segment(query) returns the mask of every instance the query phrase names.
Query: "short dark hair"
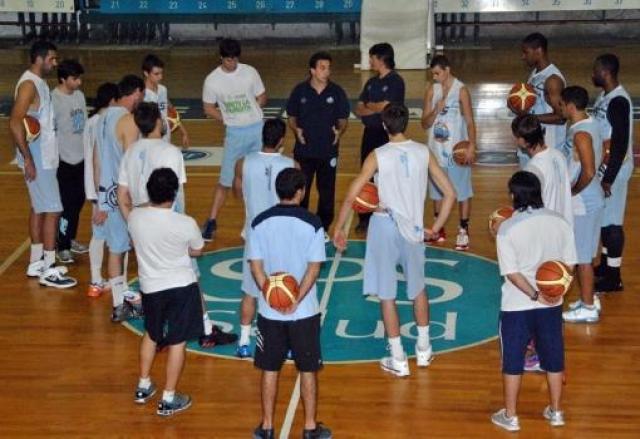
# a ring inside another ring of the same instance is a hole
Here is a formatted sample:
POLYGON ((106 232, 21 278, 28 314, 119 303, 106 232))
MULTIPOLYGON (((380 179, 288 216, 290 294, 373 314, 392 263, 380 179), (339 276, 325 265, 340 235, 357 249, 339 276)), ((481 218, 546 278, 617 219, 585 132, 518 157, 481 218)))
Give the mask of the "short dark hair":
POLYGON ((47 55, 49 51, 57 51, 57 47, 52 42, 45 40, 38 40, 33 43, 30 49, 30 61, 33 65, 35 63, 37 58, 40 57, 44 59, 47 55))
POLYGON ((528 208, 537 209, 544 207, 541 192, 541 185, 540 181, 536 175, 527 171, 517 171, 510 179, 508 185, 509 191, 513 196, 513 205, 514 209, 522 211, 528 208))
POLYGON ((277 175, 275 185, 277 194, 280 200, 291 200, 295 195, 298 190, 305 188, 306 180, 304 173, 300 170, 295 168, 285 168, 277 175))
POLYGON ((387 68, 391 69, 395 69, 394 52, 394 48, 388 43, 384 42, 382 43, 374 44, 369 50, 369 56, 375 56, 383 61, 387 68))
POLYGON ((382 121, 389 135, 394 135, 402 133, 406 130, 409 119, 409 111, 405 105, 397 103, 389 103, 384 108, 381 114, 382 121))
POLYGON ((133 113, 135 123, 143 137, 147 137, 155 128, 158 120, 161 119, 161 114, 158 105, 153 102, 141 102, 136 108, 133 113))
POLYGON ((578 86, 570 86, 563 89, 561 93, 561 97, 562 101, 566 104, 571 103, 575 105, 576 109, 581 110, 585 110, 588 104, 589 98, 588 92, 585 88, 578 86))
POLYGON ((90 117, 98 113, 102 109, 108 107, 111 101, 118 99, 118 87, 115 83, 107 82, 102 84, 98 88, 96 97, 90 117))
POLYGON ((522 45, 530 48, 535 49, 541 48, 543 52, 547 53, 548 42, 546 37, 542 33, 537 32, 527 35, 522 41, 522 45))
POLYGON ((619 71, 620 65, 617 55, 611 53, 607 53, 596 57, 595 64, 602 69, 608 71, 613 77, 617 79, 619 71))
POLYGON ((143 60, 142 65, 142 71, 149 73, 155 67, 164 68, 164 63, 159 57, 154 54, 147 54, 143 60))
POLYGON ((136 75, 130 74, 123 77, 118 84, 118 93, 120 98, 128 96, 132 94, 137 90, 144 91, 145 87, 144 80, 136 75))
POLYGON ((175 172, 169 168, 158 168, 153 171, 149 177, 146 186, 150 201, 156 205, 168 202, 172 202, 175 200, 179 186, 178 178, 175 172))
POLYGON ((262 142, 265 147, 275 147, 286 134, 286 126, 284 122, 279 118, 273 118, 265 120, 262 132, 262 142))
POLYGON ((512 133, 518 138, 523 138, 529 147, 533 147, 535 145, 543 145, 545 141, 544 136, 545 132, 537 117, 533 115, 528 114, 517 116, 512 122, 512 133))
POLYGON ((77 60, 71 59, 65 59, 59 63, 57 69, 57 73, 58 81, 61 82, 69 77, 73 77, 77 78, 81 76, 85 72, 83 67, 77 60))
POLYGON ((241 53, 241 46, 239 41, 234 39, 226 38, 220 41, 219 48, 220 56, 224 58, 231 57, 240 57, 241 53))
POLYGON ((451 65, 448 59, 445 55, 437 55, 435 56, 434 56, 430 63, 430 68, 432 69, 437 66, 441 68, 442 69, 444 69, 451 66, 451 65))
POLYGON ((329 61, 330 63, 332 62, 332 58, 330 54, 328 52, 324 51, 320 51, 315 53, 310 57, 309 62, 309 68, 315 69, 318 61, 323 60, 329 61))

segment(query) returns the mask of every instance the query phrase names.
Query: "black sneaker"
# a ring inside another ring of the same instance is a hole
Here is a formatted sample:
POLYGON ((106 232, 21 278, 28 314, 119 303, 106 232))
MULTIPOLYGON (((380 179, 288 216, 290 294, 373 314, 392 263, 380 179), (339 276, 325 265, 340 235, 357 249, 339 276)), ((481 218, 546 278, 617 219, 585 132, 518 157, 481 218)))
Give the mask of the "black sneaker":
POLYGON ((214 239, 217 228, 217 224, 215 219, 207 219, 202 228, 202 237, 204 241, 209 242, 213 240, 214 239))
POLYGON ((253 433, 253 439, 274 439, 275 437, 275 432, 273 428, 271 429, 264 429, 262 428, 262 424, 259 424, 255 429, 253 433))
POLYGON ((332 431, 321 423, 319 421, 316 425, 315 429, 310 430, 306 429, 303 430, 303 436, 302 434, 303 439, 332 439, 332 431))
POLYGON ((623 285, 621 279, 603 278, 595 282, 594 289, 596 293, 602 293, 621 292, 624 290, 623 285))
POLYGON ((235 343, 238 339, 238 335, 233 333, 227 333, 223 331, 219 326, 214 325, 212 329, 212 333, 208 335, 204 335, 199 338, 199 343, 200 347, 205 348, 212 348, 217 345, 223 345, 235 343))
POLYGON ((112 322, 117 323, 125 321, 136 318, 142 317, 142 310, 141 306, 133 305, 126 301, 125 301, 120 305, 113 308, 111 319, 112 322))
POLYGON ((76 279, 64 275, 62 271, 56 267, 52 266, 47 269, 43 270, 39 278, 40 285, 52 287, 59 289, 64 289, 71 288, 77 285, 76 279))

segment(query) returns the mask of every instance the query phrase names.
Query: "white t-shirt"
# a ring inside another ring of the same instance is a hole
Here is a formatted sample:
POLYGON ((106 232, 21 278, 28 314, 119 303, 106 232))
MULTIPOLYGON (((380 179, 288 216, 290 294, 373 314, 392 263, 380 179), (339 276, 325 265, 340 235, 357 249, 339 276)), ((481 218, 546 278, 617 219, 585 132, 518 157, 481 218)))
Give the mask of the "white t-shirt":
POLYGON ((150 175, 157 168, 171 168, 176 174, 180 184, 186 183, 186 171, 181 150, 161 139, 140 139, 129 147, 125 153, 121 162, 119 171, 118 184, 127 186, 134 206, 139 206, 149 201, 146 185, 150 175))
POLYGON ((170 143, 171 139, 171 131, 168 124, 167 119, 169 102, 168 99, 168 91, 166 87, 162 84, 158 84, 157 92, 145 87, 143 102, 149 102, 156 103, 160 111, 165 128, 165 134, 163 137, 164 140, 170 143))
MULTIPOLYGON (((497 251, 500 270, 500 274, 505 277, 502 290, 501 311, 519 311, 550 307, 538 301, 533 301, 522 291, 506 278, 508 274, 520 273, 525 276, 529 283, 536 289, 535 276, 538 267, 544 262, 552 260, 559 260, 570 266, 576 265, 577 260, 573 228, 567 221, 558 214, 546 208, 523 211, 518 211, 509 219, 502 223, 497 236, 497 251)), ((552 306, 559 306, 561 302, 552 306)))
POLYGON ((224 124, 228 126, 246 126, 261 122, 263 115, 262 111, 255 98, 265 92, 265 87, 256 69, 248 65, 240 63, 233 72, 225 72, 221 67, 217 68, 206 77, 203 88, 203 103, 217 104, 222 112, 224 124))
POLYGON ((545 207, 553 211, 558 213, 569 222, 573 226, 573 217, 572 200, 570 178, 566 159, 561 152, 554 148, 547 147, 544 151, 540 152, 531 158, 524 170, 534 173, 540 180, 542 191, 542 199, 545 207))
POLYGON ((176 212, 170 209, 153 207, 148 206, 133 209, 128 219, 128 229, 135 247, 141 291, 146 294, 186 286, 197 281, 197 277, 193 269, 191 259, 188 253, 189 248, 196 250, 203 248, 204 244, 199 227, 193 218, 176 212))

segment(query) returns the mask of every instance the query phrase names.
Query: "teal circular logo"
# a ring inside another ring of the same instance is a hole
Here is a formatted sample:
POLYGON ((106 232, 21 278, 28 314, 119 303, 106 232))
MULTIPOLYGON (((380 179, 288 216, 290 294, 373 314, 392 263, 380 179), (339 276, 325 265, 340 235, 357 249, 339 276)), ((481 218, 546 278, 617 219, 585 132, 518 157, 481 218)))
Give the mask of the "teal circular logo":
MULTIPOLYGON (((442 353, 465 348, 489 341, 497 337, 501 289, 501 281, 497 265, 494 261, 468 253, 426 246, 425 282, 430 302, 430 335, 434 353, 442 353)), ((365 241, 352 240, 343 255, 337 255, 332 244, 327 244, 327 260, 323 265, 317 284, 318 299, 325 313, 323 321, 321 340, 324 363, 346 363, 376 361, 386 354, 386 339, 378 302, 375 297, 362 295, 362 289, 365 241)), ((211 252, 199 258, 198 263, 201 274, 200 283, 211 319, 224 330, 239 333, 239 307, 242 294, 240 290, 243 248, 235 247, 211 252)), ((403 280, 402 269, 398 267, 399 285, 397 303, 404 348, 409 354, 413 354, 417 333, 413 319, 413 303, 406 298, 406 284, 403 280)), ((217 346, 213 350, 200 348, 196 342, 190 342, 188 348, 193 352, 230 358, 235 358, 236 345, 217 346)), ((132 320, 127 323, 128 327, 140 334, 143 330, 143 320, 132 320)), ((252 333, 252 352, 255 340, 252 333)))

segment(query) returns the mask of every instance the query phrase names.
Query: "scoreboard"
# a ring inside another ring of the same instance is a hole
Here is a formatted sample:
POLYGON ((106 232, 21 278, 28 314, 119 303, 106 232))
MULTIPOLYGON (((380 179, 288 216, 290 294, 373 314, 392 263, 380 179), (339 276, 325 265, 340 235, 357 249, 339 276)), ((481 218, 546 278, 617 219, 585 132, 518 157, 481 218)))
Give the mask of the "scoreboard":
POLYGON ((271 13, 275 14, 326 13, 358 13, 361 9, 362 0, 100 0, 100 13, 125 14, 250 14, 271 13))
POLYGON ((74 6, 74 0, 0 0, 0 12, 32 12, 73 13, 75 9, 74 6))

